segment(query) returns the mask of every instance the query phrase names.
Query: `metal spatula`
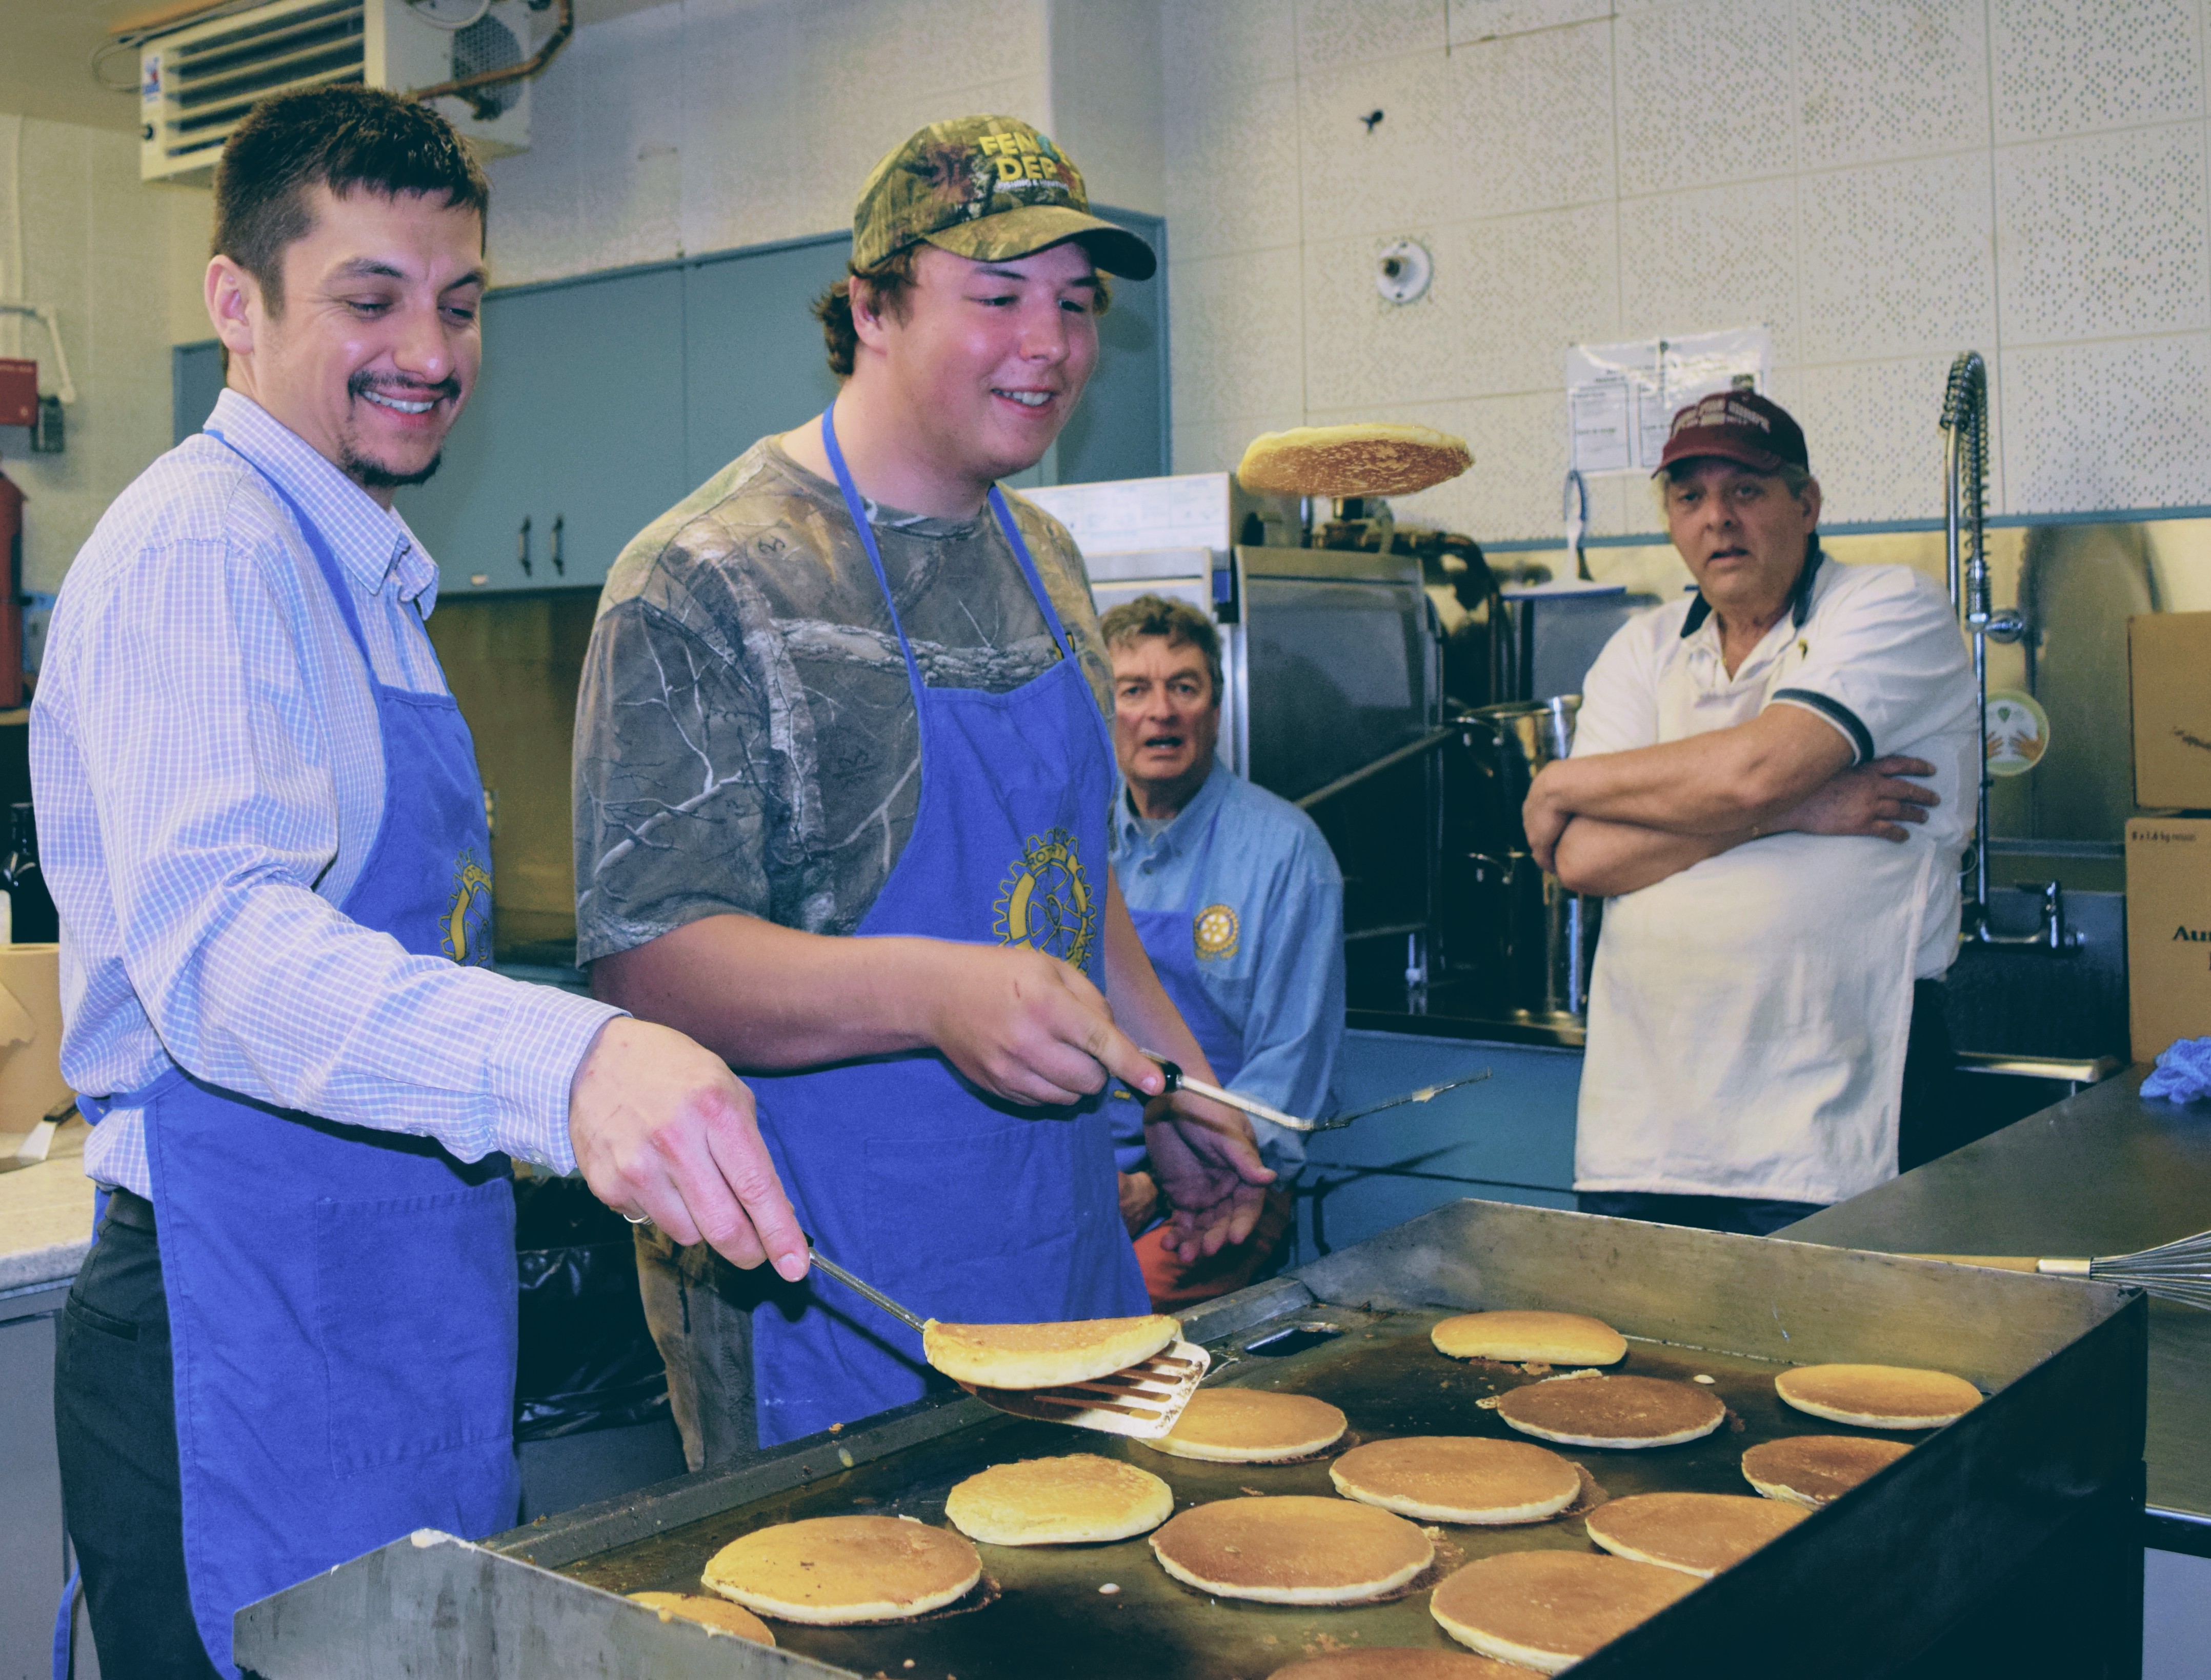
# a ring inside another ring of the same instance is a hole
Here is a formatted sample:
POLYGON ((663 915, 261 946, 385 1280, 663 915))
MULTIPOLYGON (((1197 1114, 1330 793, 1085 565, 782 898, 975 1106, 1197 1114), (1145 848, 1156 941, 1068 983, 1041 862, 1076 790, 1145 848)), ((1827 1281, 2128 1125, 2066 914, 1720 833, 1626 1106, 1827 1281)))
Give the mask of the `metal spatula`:
MULTIPOLYGON (((1169 1434, 1209 1368, 1210 1355, 1195 1344, 1179 1339, 1159 1353, 1124 1369, 1076 1383, 1036 1390, 1000 1390, 960 1383, 962 1388, 994 1408, 1012 1415, 1141 1439, 1156 1439, 1169 1434)), ((918 1332, 926 1332, 924 1319, 809 1246, 810 1258, 823 1271, 918 1332)))
MULTIPOLYGON (((1308 1134, 1339 1129, 1375 1113, 1408 1104, 1425 1103, 1445 1091, 1490 1078, 1489 1069, 1410 1092, 1376 1104, 1318 1120, 1299 1119, 1253 1099, 1207 1083, 1185 1074, 1179 1064, 1160 1054, 1140 1048, 1141 1052, 1159 1064, 1166 1078, 1162 1096, 1184 1089, 1285 1128, 1308 1134)), ((1135 1093, 1139 1101, 1148 1100, 1135 1093)))

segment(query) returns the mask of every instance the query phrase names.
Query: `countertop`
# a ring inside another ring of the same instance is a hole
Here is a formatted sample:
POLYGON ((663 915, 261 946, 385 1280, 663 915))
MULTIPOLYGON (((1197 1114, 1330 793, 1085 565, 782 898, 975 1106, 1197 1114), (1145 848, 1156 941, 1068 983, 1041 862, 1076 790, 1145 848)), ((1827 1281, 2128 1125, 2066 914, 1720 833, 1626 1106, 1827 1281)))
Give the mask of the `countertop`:
MULTIPOLYGON (((1886 1252, 2043 1256, 2112 1256, 2142 1250, 2211 1228, 2211 1107, 2141 1099, 2138 1088, 2150 1069, 2139 1065, 1963 1149, 1787 1228, 1785 1239, 1886 1252)), ((2151 1300, 2146 1489, 2151 1545, 2211 1557, 2211 1312, 2151 1300)), ((2072 1287, 2055 1277, 2048 1287, 2072 1287)))
MULTIPOLYGON (((73 1277, 90 1247, 95 1187, 82 1172, 82 1149, 89 1129, 81 1119, 73 1119, 57 1132, 45 1162, 0 1174, 0 1292, 64 1282, 73 1277)), ((0 1137, 0 1155, 12 1155, 19 1137, 10 1135, 0 1137)))

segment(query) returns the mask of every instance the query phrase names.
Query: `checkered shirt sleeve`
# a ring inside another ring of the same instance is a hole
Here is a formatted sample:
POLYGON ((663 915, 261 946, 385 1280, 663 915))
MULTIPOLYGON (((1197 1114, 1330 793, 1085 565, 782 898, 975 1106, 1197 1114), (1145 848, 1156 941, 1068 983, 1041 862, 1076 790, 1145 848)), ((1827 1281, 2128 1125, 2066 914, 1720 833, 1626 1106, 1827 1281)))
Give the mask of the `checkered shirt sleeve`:
MULTIPOLYGON (((464 1161, 501 1150, 564 1174, 574 1167, 566 1121, 572 1076, 614 1009, 404 948, 340 912, 382 818, 383 744, 360 659, 296 523, 240 455, 280 482, 325 533, 353 594, 378 680, 422 692, 445 691, 421 621, 434 601, 435 567, 404 527, 276 422, 233 391, 225 393, 210 423, 232 446, 195 437, 155 463, 110 509, 76 560, 55 610, 32 720, 32 763, 44 866, 62 918, 63 1073, 76 1090, 106 1095, 141 1089, 171 1065, 248 1098, 344 1123, 430 1137, 464 1161)), ((88 1176, 151 1195, 142 1113, 124 1107, 98 1125, 85 1153, 88 1176)))

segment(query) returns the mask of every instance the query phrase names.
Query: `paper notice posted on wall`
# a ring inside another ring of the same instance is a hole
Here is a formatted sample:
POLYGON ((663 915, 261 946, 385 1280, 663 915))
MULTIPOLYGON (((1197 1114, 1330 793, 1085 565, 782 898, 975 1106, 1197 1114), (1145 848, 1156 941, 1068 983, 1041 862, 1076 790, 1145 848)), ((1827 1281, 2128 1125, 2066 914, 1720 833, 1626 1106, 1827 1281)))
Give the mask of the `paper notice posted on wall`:
POLYGON ((1770 333, 1762 326, 1620 343, 1573 345, 1566 352, 1567 402, 1571 464, 1584 474, 1631 472, 1647 475, 1657 467, 1675 412, 1704 396, 1729 389, 1766 389, 1771 355, 1770 333))

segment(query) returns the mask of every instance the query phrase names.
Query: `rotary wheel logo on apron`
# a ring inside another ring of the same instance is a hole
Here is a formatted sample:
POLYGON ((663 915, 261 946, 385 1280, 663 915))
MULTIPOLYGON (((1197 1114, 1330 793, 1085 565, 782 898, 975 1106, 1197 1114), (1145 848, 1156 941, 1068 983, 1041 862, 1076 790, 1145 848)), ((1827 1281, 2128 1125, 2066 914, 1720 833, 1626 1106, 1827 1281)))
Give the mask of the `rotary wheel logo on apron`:
POLYGON ((469 850, 463 852, 457 863, 454 891, 447 913, 440 919, 441 944, 444 954, 458 965, 482 965, 489 962, 492 955, 491 924, 493 907, 492 880, 488 870, 469 850))
POLYGON ((1218 902, 1202 910, 1193 920, 1193 942, 1196 954, 1200 959, 1218 960, 1234 955, 1240 942, 1240 924, 1234 908, 1218 902))
POLYGON ((1029 837, 1027 848, 1001 884, 992 931, 1001 944, 1030 948, 1063 960, 1078 969, 1086 967, 1096 932, 1098 914, 1073 836, 1066 829, 1056 828, 1029 837))

